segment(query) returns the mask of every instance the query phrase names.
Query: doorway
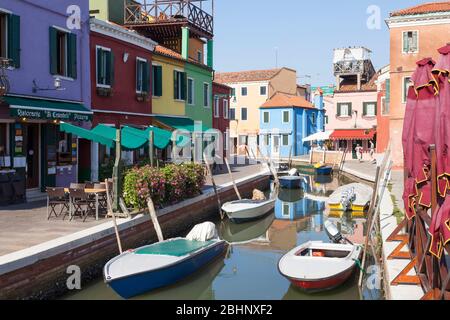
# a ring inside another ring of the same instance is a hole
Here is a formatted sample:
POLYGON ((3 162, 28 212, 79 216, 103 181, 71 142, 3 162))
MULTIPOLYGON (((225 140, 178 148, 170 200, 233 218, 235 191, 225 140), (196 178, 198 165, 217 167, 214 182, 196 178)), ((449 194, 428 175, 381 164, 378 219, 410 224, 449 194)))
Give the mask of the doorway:
POLYGON ((26 173, 27 189, 34 189, 39 187, 39 124, 26 124, 26 140, 25 144, 27 172, 26 173))
POLYGON ((273 157, 279 158, 280 154, 280 136, 276 135, 275 135, 271 138, 273 138, 272 149, 272 153, 273 157))

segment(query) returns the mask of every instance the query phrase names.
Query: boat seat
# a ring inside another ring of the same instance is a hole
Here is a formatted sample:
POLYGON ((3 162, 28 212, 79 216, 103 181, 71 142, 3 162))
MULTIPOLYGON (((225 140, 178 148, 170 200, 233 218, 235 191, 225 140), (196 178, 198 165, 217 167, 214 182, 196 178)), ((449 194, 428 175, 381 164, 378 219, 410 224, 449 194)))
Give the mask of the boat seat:
POLYGON ((161 255, 174 256, 179 257, 187 255, 211 244, 214 241, 201 242, 203 241, 191 241, 184 239, 176 239, 176 240, 160 243, 155 244, 138 250, 134 253, 141 255, 161 255))

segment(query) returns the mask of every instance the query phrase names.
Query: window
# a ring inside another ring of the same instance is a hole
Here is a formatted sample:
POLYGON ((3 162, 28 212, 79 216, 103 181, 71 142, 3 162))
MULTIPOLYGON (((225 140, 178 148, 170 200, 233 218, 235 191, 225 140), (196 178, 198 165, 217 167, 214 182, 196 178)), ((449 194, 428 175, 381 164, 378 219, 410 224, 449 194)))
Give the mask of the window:
POLYGON ((375 102, 364 102, 363 105, 363 116, 371 117, 375 117, 377 114, 377 103, 375 102))
POLYGON ((20 17, 15 15, 0 12, 0 57, 10 59, 10 66, 17 68, 20 66, 20 17))
POLYGON ((241 95, 243 96, 247 96, 248 95, 248 91, 247 87, 242 87, 241 90, 241 95))
POLYGON ((311 122, 314 127, 316 124, 316 122, 317 118, 316 113, 313 112, 311 115, 311 122))
POLYGON ((403 87, 402 102, 405 103, 407 102, 407 98, 409 89, 412 85, 412 81, 410 77, 406 77, 404 78, 403 79, 403 87))
POLYGON ((204 107, 210 107, 210 87, 209 83, 204 83, 203 88, 203 103, 204 107))
POLYGON ((236 119, 236 110, 235 108, 231 108, 230 111, 230 120, 235 121, 236 119))
POLYGON ((187 74, 184 72, 178 71, 174 71, 174 99, 177 100, 181 100, 185 101, 186 99, 187 79, 187 74))
POLYGON ((385 88, 386 94, 385 92, 385 97, 383 97, 381 101, 382 105, 381 107, 382 109, 382 114, 385 115, 389 115, 390 113, 390 79, 387 79, 385 84, 385 88))
POLYGON ((263 114, 263 123, 265 124, 269 124, 270 120, 270 115, 268 111, 264 111, 263 114))
POLYGON ((149 91, 149 85, 150 81, 149 77, 150 75, 149 64, 147 60, 141 58, 137 58, 136 63, 136 92, 139 93, 148 93, 149 91))
POLYGON ((113 55, 110 48, 97 47, 97 58, 96 64, 97 70, 96 75, 97 73, 97 87, 108 88, 112 86, 113 76, 113 55))
POLYGON ((270 136, 268 135, 264 135, 264 142, 265 146, 269 146, 270 144, 270 136))
POLYGON ((352 104, 350 103, 338 103, 337 106, 337 116, 340 117, 351 117, 352 109, 352 104))
POLYGON ((290 123, 290 111, 283 111, 282 117, 283 121, 283 123, 290 123))
POLYGON ((224 119, 228 119, 229 117, 229 101, 225 99, 224 101, 223 99, 223 115, 224 119))
POLYGON ((244 135, 240 135, 239 138, 239 142, 241 146, 244 145, 248 145, 248 136, 244 135))
POLYGON ((260 95, 263 96, 267 95, 267 87, 265 86, 261 86, 260 89, 260 95))
POLYGON ((282 216, 285 217, 290 217, 290 207, 289 203, 283 203, 282 208, 282 216))
POLYGON ((162 66, 154 65, 152 67, 152 88, 153 96, 156 97, 161 97, 162 95, 163 84, 162 79, 162 66))
POLYGON ((232 88, 231 92, 231 96, 234 97, 236 96, 236 88, 232 88))
POLYGON ((50 27, 50 73, 53 75, 57 75, 65 77, 76 78, 77 74, 77 35, 52 27, 50 27))
POLYGON ((199 63, 203 63, 203 55, 202 51, 198 50, 200 51, 197 51, 197 60, 199 63))
POLYGON ((188 92, 187 93, 187 103, 190 105, 194 105, 194 96, 195 90, 194 83, 194 79, 190 78, 188 78, 187 87, 188 92))
POLYGON ((219 97, 215 97, 214 100, 214 116, 215 118, 219 118, 220 116, 220 101, 219 97))
POLYGON ((58 138, 57 143, 58 141, 57 150, 57 164, 60 165, 68 165, 72 164, 72 135, 64 132, 59 131, 58 138))
POLYGON ((285 146, 289 146, 289 135, 282 135, 282 145, 285 146))
POLYGON ((248 119, 248 109, 246 108, 241 108, 241 120, 243 121, 247 121, 248 119))
POLYGON ((329 123, 329 119, 328 115, 325 115, 324 118, 324 123, 327 125, 329 123))
POLYGON ((403 32, 403 53, 418 53, 418 31, 405 31, 407 32, 403 32))

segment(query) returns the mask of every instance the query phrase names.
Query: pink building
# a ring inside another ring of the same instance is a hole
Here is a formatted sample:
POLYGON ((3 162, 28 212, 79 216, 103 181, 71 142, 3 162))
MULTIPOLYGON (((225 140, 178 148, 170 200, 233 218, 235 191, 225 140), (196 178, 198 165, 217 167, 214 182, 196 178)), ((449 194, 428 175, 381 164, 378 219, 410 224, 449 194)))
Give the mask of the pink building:
POLYGON ((370 59, 370 50, 363 48, 346 48, 344 49, 336 49, 334 63, 336 79, 336 89, 333 96, 328 99, 330 102, 326 107, 327 122, 326 123, 326 130, 334 131, 331 137, 334 150, 345 149, 349 152, 353 152, 358 144, 364 148, 364 152, 368 154, 370 146, 369 141, 373 141, 376 146, 377 112, 377 88, 376 83, 377 75, 370 59))

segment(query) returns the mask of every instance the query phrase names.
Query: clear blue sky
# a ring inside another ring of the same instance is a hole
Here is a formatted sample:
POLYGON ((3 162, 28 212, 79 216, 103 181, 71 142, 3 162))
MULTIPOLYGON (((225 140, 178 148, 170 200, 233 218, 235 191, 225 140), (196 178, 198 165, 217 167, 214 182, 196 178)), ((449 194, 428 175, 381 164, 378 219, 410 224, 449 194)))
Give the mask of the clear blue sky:
POLYGON ((313 79, 299 78, 298 83, 310 82, 314 85, 325 85, 334 83, 334 77, 332 73, 332 60, 333 48, 352 46, 364 46, 372 50, 372 59, 376 70, 389 63, 389 32, 384 20, 389 16, 389 12, 427 2, 426 0, 343 0, 339 1, 327 0, 272 0, 215 0, 215 69, 220 72, 275 68, 276 62, 274 49, 278 46, 278 65, 297 69, 298 76, 311 75, 313 79), (371 30, 366 26, 369 16, 366 12, 370 5, 377 5, 381 10, 381 30, 371 30))

